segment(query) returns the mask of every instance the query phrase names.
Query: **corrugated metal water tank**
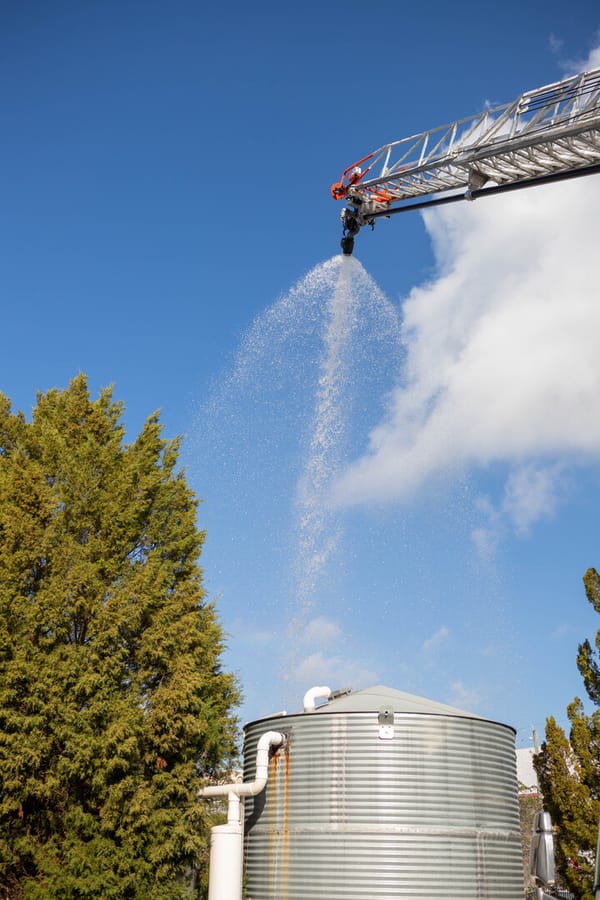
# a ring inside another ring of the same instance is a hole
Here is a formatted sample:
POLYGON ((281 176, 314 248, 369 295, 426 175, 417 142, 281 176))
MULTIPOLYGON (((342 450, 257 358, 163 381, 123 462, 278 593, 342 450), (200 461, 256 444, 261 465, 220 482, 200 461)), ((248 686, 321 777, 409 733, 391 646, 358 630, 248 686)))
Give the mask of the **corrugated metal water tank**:
POLYGON ((287 742, 271 756, 267 787, 259 796, 245 800, 245 871, 247 900, 369 900, 411 898, 471 900, 522 900, 523 886, 513 728, 459 710, 381 686, 332 699, 310 712, 273 715, 245 726, 244 781, 254 780, 256 746, 260 735, 269 730, 283 732, 287 742))

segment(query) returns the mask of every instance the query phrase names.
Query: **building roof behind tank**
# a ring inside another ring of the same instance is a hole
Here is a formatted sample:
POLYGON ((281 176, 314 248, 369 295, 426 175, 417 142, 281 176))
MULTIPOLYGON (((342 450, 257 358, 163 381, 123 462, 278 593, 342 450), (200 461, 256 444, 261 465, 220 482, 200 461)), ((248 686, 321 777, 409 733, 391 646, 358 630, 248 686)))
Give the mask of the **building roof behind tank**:
POLYGON ((481 719, 482 717, 453 707, 381 685, 377 685, 360 691, 348 693, 319 705, 310 715, 331 713, 360 712, 376 712, 383 706, 390 706, 395 713, 408 713, 453 716, 481 719))

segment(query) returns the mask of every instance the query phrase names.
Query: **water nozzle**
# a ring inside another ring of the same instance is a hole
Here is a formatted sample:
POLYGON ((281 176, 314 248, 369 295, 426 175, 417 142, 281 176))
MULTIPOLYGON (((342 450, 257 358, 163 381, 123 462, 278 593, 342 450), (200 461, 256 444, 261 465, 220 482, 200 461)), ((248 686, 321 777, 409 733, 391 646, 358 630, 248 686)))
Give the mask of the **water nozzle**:
POLYGON ((342 250, 343 255, 352 255, 354 247, 354 238, 351 234, 342 238, 340 243, 342 250))
POLYGON ((343 208, 340 218, 342 223, 343 236, 341 240, 341 247, 344 255, 351 255, 354 248, 354 238, 359 232, 361 227, 357 219, 357 211, 352 208, 343 208))

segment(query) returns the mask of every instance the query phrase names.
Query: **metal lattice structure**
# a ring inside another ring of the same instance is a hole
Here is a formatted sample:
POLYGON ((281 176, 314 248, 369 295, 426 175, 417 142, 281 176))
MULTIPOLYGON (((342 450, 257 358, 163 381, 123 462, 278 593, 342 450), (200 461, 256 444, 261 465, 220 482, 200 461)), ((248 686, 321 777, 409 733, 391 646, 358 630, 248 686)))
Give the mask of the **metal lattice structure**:
POLYGON ((377 218, 407 208, 426 205, 421 198, 429 198, 427 203, 440 202, 443 195, 456 195, 445 199, 467 199, 504 189, 598 171, 600 166, 600 67, 523 94, 514 102, 383 146, 344 171, 341 181, 332 186, 331 193, 337 199, 345 199, 354 206, 345 218, 355 220, 355 229, 344 227, 351 234, 357 232, 359 227, 377 218), (364 163, 369 163, 364 170, 359 167, 364 163))

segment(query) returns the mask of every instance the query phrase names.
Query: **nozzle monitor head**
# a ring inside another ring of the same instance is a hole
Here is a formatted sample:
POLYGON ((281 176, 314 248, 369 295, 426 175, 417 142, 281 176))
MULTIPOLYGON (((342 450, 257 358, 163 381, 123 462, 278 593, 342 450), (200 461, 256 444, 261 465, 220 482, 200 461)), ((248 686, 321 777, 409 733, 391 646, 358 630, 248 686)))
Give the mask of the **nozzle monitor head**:
POLYGON ((352 255, 354 247, 354 237, 350 235, 341 238, 341 246, 343 255, 352 255))

